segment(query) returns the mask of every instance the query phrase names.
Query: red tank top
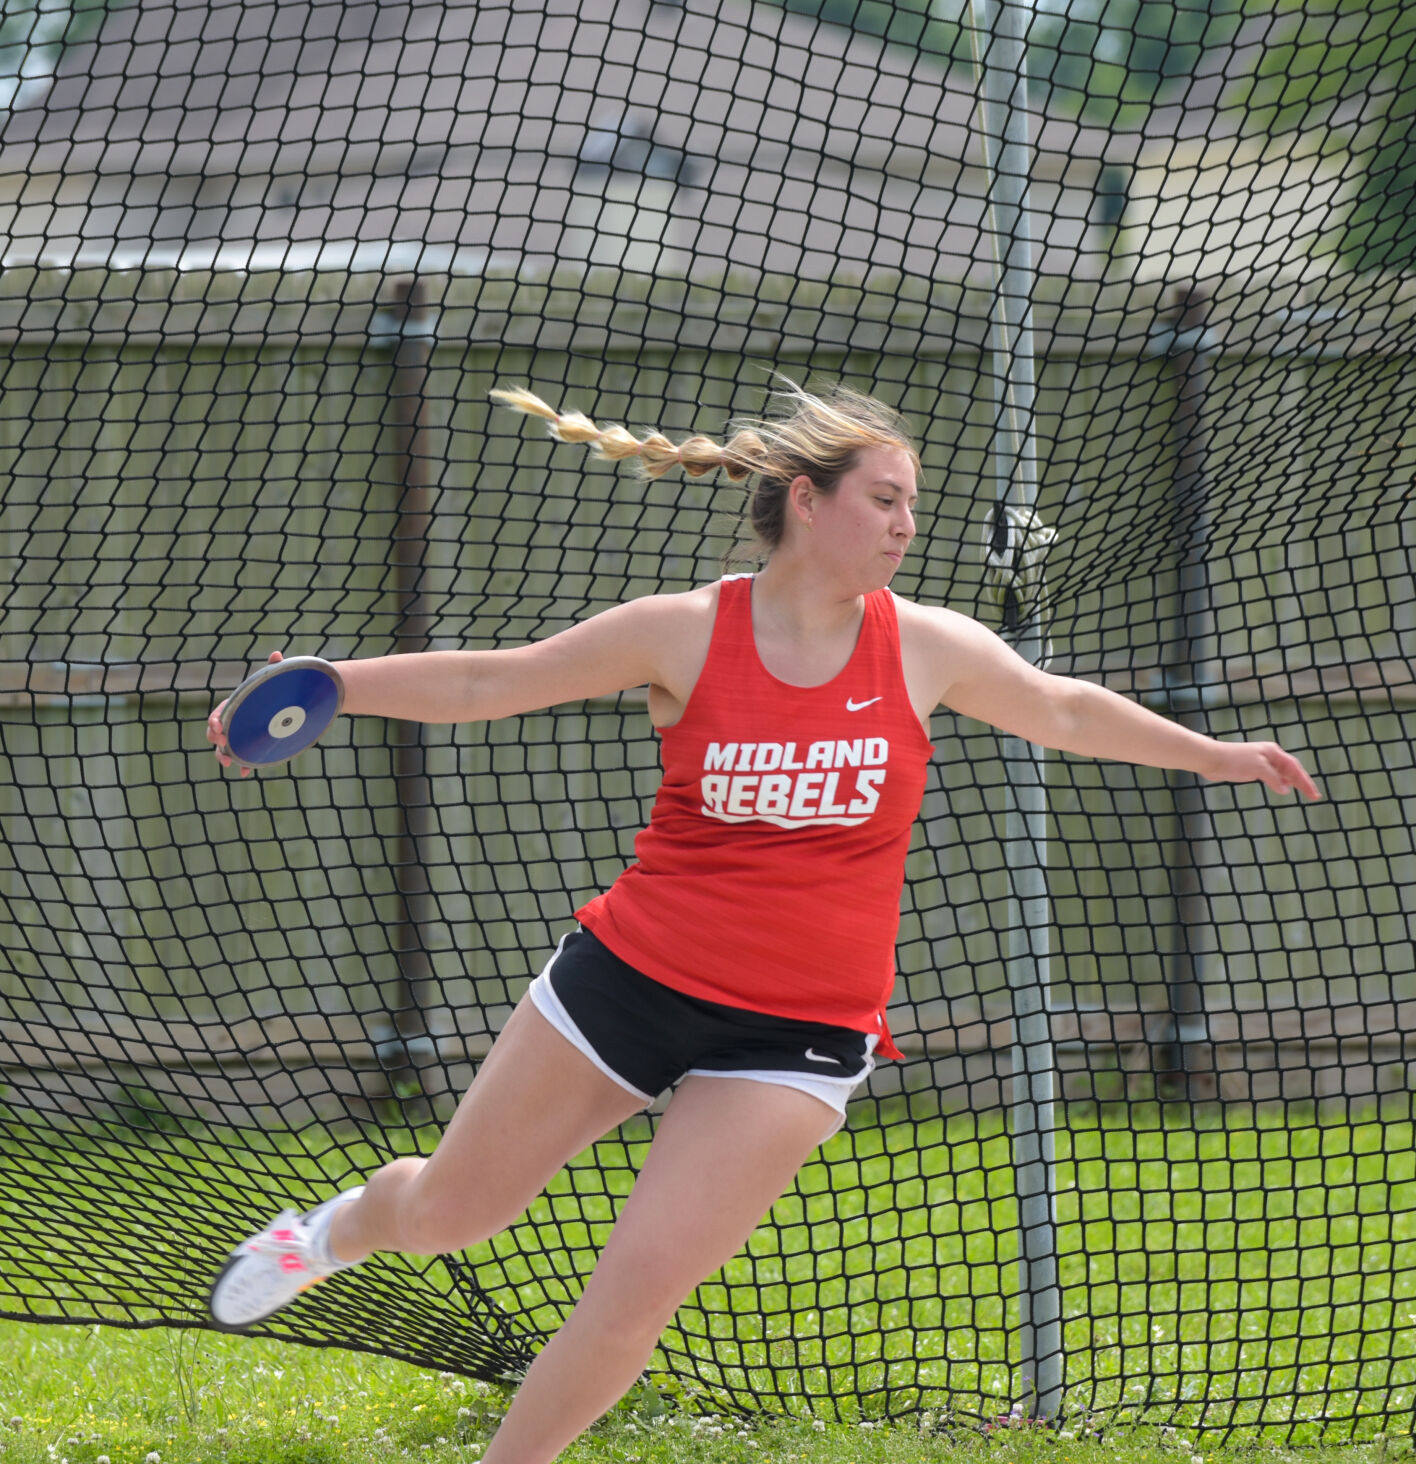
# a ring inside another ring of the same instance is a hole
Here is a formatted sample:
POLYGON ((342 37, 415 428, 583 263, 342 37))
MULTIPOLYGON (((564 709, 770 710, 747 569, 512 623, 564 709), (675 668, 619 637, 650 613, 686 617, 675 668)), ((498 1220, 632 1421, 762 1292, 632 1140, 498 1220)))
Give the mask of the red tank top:
POLYGON ((751 621, 752 576, 724 578, 707 658, 681 720, 661 732, 663 779, 648 828, 635 839, 636 860, 612 886, 577 912, 577 918, 618 957, 671 988, 712 1002, 877 1034, 882 1055, 899 1057, 885 1026, 884 1010, 892 988, 905 859, 933 748, 907 697, 893 597, 887 589, 868 594, 858 643, 846 667, 832 681, 809 689, 786 684, 767 671, 757 656, 751 621))

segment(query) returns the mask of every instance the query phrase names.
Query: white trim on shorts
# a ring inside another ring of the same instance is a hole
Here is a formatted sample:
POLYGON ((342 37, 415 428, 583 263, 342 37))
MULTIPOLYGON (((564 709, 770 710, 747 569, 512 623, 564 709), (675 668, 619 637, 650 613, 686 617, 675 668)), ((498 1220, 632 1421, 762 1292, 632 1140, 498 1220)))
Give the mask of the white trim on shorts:
POLYGON ((873 1072, 875 1065, 873 1051, 878 1042, 876 1034, 866 1034, 865 1068, 853 1076, 836 1078, 794 1072, 787 1070, 725 1070, 694 1068, 687 1070, 684 1076, 700 1076, 714 1078, 739 1078, 792 1088, 817 1099, 833 1109, 838 1119, 827 1132, 822 1141, 834 1135, 844 1125, 846 1104, 856 1090, 873 1072))
MULTIPOLYGON (((878 1034, 864 1034, 866 1044, 865 1067, 856 1075, 845 1077, 829 1077, 783 1070, 720 1070, 700 1068, 690 1068, 682 1075, 715 1078, 737 1078, 793 1088, 824 1103, 835 1112, 836 1120, 823 1136, 823 1142, 833 1136, 844 1124, 846 1103, 876 1068, 873 1052, 879 1040, 878 1034)), ((644 1093, 608 1065, 581 1031, 555 993, 549 974, 572 930, 559 940, 555 951, 526 992, 542 1016, 604 1075, 648 1106, 653 1103, 655 1095, 644 1093)))
POLYGON ((564 1007, 551 984, 549 973, 571 931, 561 938, 553 955, 526 992, 539 1012, 565 1038, 606 1076, 647 1105, 652 1103, 655 1095, 643 1093, 608 1065, 581 1031, 564 1007))

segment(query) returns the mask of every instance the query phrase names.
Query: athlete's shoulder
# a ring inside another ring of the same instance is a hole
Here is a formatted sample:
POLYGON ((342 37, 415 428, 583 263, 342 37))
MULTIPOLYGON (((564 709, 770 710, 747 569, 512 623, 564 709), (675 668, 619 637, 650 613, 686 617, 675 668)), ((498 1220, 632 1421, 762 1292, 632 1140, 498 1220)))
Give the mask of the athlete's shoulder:
POLYGON ((889 591, 902 633, 908 633, 929 643, 944 646, 955 645, 976 635, 981 629, 978 622, 970 617, 942 606, 925 605, 889 591))
POLYGON ((968 616, 941 606, 928 606, 894 596, 899 626, 899 639, 902 665, 917 708, 923 708, 922 719, 944 700, 950 686, 989 650, 987 643, 995 639, 990 631, 968 616))
POLYGON ((716 581, 684 591, 656 593, 625 602, 624 609, 629 611, 640 623, 657 629, 688 628, 699 622, 711 623, 719 603, 720 582, 716 581))
POLYGON ((706 662, 713 635, 720 593, 718 581, 684 591, 654 594, 625 602, 605 615, 618 618, 621 635, 639 647, 650 669, 645 678, 651 685, 651 712, 657 725, 668 725, 678 719, 706 662), (671 702, 662 700, 666 692, 671 702))

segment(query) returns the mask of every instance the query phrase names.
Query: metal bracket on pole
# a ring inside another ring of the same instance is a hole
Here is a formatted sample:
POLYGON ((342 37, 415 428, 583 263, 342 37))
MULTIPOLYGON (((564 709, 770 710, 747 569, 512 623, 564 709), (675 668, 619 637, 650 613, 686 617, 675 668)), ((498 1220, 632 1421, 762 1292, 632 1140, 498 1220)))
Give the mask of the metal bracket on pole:
POLYGON ((985 581, 994 594, 1002 613, 1002 632, 1011 638, 1037 624, 1045 638, 1045 591, 1044 572, 1046 555, 1057 536, 1056 530, 1045 525, 1033 507, 1000 501, 989 511, 984 532, 985 562, 985 581))

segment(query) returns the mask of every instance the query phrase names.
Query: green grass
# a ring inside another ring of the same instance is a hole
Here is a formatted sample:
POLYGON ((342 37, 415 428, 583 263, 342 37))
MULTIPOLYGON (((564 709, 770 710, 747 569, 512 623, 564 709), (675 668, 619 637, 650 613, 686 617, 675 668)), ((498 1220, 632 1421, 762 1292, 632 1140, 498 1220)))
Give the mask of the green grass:
MULTIPOLYGON (((479 1458, 510 1398, 502 1389, 380 1358, 210 1333, 0 1322, 0 1453, 8 1464, 143 1464, 155 1453, 163 1464, 465 1464, 479 1458)), ((1411 1439, 1393 1433, 1361 1445, 1294 1451, 1271 1440, 1218 1449, 1183 1431, 1120 1425, 1090 1434, 1080 1422, 1045 1434, 1013 1427, 986 1435, 932 1416, 906 1425, 864 1425, 786 1420, 754 1424, 675 1411, 650 1389, 639 1389, 562 1456, 570 1464, 925 1464, 974 1459, 980 1464, 1194 1464, 1261 1464, 1397 1464, 1412 1457, 1411 1439)))
MULTIPOLYGON (((1335 1123, 1235 1108, 1199 1115, 1135 1106, 1072 1110, 1057 1140, 1057 1231, 1070 1415, 1176 1425, 1212 1438, 1308 1444, 1362 1440, 1409 1427, 1416 1390, 1416 1136, 1409 1114, 1335 1123)), ((696 1409, 757 1408, 855 1423, 926 1410, 964 1422, 1004 1413, 1018 1389, 1016 1207, 1010 1146, 998 1115, 946 1115, 898 1102, 873 1123, 857 1119, 820 1152, 739 1257, 700 1290, 665 1338, 654 1376, 674 1379, 696 1409)), ((178 1322, 200 1319, 205 1282, 247 1214, 262 1218, 275 1202, 313 1197, 382 1161, 390 1152, 353 1133, 192 1132, 160 1115, 134 1129, 131 1112, 123 1129, 59 1133, 13 1123, 0 1153, 0 1309, 43 1316, 152 1317, 155 1295, 178 1322), (111 1262, 85 1295, 75 1255, 87 1249, 111 1262), (191 1227, 187 1255, 173 1254, 172 1214, 191 1227), (44 1235, 44 1255, 20 1237, 44 1235)), ((649 1138, 644 1126, 570 1165, 520 1223, 472 1255, 479 1286, 534 1334, 552 1331, 578 1293, 649 1138)), ((409 1332, 370 1333, 406 1303, 430 1355, 465 1370, 470 1336, 457 1277, 440 1263, 382 1261, 300 1303, 270 1330, 349 1338, 410 1355, 409 1332)), ((433 1142, 433 1130, 403 1137, 409 1147, 433 1142)), ((335 1355, 288 1348, 284 1357, 335 1355)))

